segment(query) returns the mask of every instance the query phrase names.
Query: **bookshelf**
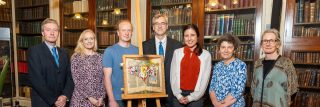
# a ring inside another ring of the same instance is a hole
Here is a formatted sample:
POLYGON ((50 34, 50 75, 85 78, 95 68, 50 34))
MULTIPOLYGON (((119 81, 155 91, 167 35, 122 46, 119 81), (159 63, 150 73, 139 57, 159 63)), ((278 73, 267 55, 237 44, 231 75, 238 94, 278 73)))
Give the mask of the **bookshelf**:
POLYGON ((213 64, 221 60, 219 56, 218 51, 217 41, 220 36, 226 33, 230 33, 236 36, 241 40, 241 44, 235 53, 235 56, 243 61, 247 64, 247 81, 245 93, 246 105, 251 107, 252 102, 252 98, 250 94, 250 85, 254 66, 254 62, 258 59, 259 54, 259 50, 260 44, 259 44, 261 32, 262 2, 261 0, 205 0, 198 4, 201 8, 199 13, 198 24, 200 30, 200 34, 204 36, 204 40, 203 45, 205 49, 212 53, 213 64))
MULTIPOLYGON (((197 10, 198 2, 200 1, 194 0, 147 0, 147 11, 146 34, 147 34, 146 38, 147 40, 153 37, 152 22, 152 18, 155 14, 159 14, 159 13, 163 14, 167 14, 168 18, 168 26, 167 36, 168 36, 181 42, 183 42, 183 33, 182 31, 184 26, 185 26, 192 23, 197 24, 197 10)), ((203 37, 200 37, 200 41, 202 41, 203 37)))
POLYGON ((293 62, 297 72, 298 77, 299 89, 300 90, 294 102, 293 107, 307 106, 315 106, 320 104, 320 101, 315 99, 319 99, 320 93, 319 94, 320 88, 320 60, 319 62, 320 56, 320 12, 320 0, 288 0, 286 9, 285 40, 284 52, 285 56, 289 56, 293 62))
POLYGON ((27 73, 28 68, 27 67, 27 52, 28 48, 34 45, 38 44, 42 42, 41 26, 41 22, 45 19, 49 17, 49 0, 19 0, 15 2, 16 24, 15 28, 16 28, 17 51, 17 61, 19 76, 19 86, 20 96, 30 98, 30 87, 29 89, 30 84, 28 80, 27 73))
POLYGON ((12 6, 11 1, 12 0, 2 0, 6 2, 6 4, 4 5, 0 5, 0 27, 7 27, 11 29, 12 29, 12 13, 11 13, 12 11, 11 4, 12 6))
POLYGON ((61 47, 63 47, 68 50, 69 56, 71 56, 75 47, 77 43, 77 41, 82 31, 89 28, 89 21, 90 17, 88 16, 93 15, 89 12, 90 10, 90 8, 89 8, 91 1, 89 0, 65 0, 60 2, 60 14, 61 12, 60 19, 60 29, 61 47))
POLYGON ((118 1, 112 0, 96 0, 96 34, 98 39, 99 51, 102 52, 105 48, 114 44, 118 42, 118 37, 116 34, 116 30, 117 22, 120 20, 126 19, 130 20, 131 12, 130 13, 131 4, 131 0, 116 0, 118 1))
POLYGON ((130 0, 73 0, 66 0, 60 3, 60 7, 61 5, 60 12, 64 14, 60 16, 61 29, 61 46, 65 48, 69 51, 70 56, 72 55, 78 39, 82 31, 86 29, 90 29, 96 32, 98 44, 99 52, 103 52, 105 48, 112 45, 118 41, 116 34, 116 25, 118 20, 125 19, 130 19, 130 0))

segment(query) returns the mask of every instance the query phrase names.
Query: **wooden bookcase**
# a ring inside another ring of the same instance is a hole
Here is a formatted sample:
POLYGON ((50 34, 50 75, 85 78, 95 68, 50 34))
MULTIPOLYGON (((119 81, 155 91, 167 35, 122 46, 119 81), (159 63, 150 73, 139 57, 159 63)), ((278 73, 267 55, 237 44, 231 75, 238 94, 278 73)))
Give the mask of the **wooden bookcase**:
POLYGON ((16 26, 15 27, 16 31, 17 49, 17 61, 19 76, 20 97, 26 97, 30 98, 30 88, 27 87, 30 86, 27 75, 27 49, 32 46, 38 44, 42 42, 41 26, 41 22, 45 19, 49 17, 49 0, 19 0, 15 2, 16 26))
POLYGON ((118 37, 116 34, 116 26, 118 21, 123 19, 127 19, 130 20, 131 12, 130 13, 131 4, 131 0, 116 0, 118 1, 112 0, 96 0, 96 10, 95 8, 96 16, 96 25, 95 23, 97 37, 98 39, 99 50, 102 54, 105 48, 114 44, 118 42, 118 37))
MULTIPOLYGON (((11 0, 2 0, 6 2, 6 4, 4 5, 0 5, 0 28, 9 28, 10 30, 10 38, 12 41, 12 12, 12 7, 11 0)), ((15 74, 10 72, 10 71, 14 71, 13 68, 9 67, 9 71, 7 74, 4 78, 5 78, 3 82, 4 82, 2 92, 1 94, 0 92, 0 96, 3 97, 7 98, 12 97, 12 91, 13 87, 11 87, 11 75, 13 75, 15 74)), ((9 57, 10 64, 11 63, 13 63, 13 60, 10 60, 10 59, 14 59, 13 56, 13 54, 10 56, 11 53, 13 53, 14 52, 9 50, 13 50, 12 42, 10 41, 11 44, 5 44, 6 42, 1 40, 0 55, 0 70, 2 70, 4 66, 4 59, 1 59, 2 56, 5 55, 9 54, 8 59, 9 57), (7 50, 10 51, 8 54, 7 51, 7 50)), ((7 32, 3 32, 5 31, 1 29, 0 34, 1 34, 0 36, 5 36, 2 34, 7 34, 7 32)))
MULTIPOLYGON (((175 1, 167 0, 147 0, 147 9, 146 34, 146 38, 147 40, 153 37, 152 22, 152 17, 156 14, 162 13, 163 14, 167 14, 168 16, 168 23, 169 27, 167 32, 168 36, 181 42, 183 42, 183 33, 182 31, 184 26, 185 26, 192 23, 197 24, 197 12, 198 0, 173 0, 175 1)), ((200 37, 200 38, 202 42, 202 37, 200 37)))
POLYGON ((72 55, 78 39, 82 31, 86 29, 91 29, 96 33, 97 37, 99 52, 103 52, 105 48, 112 45, 118 41, 116 34, 116 25, 118 20, 125 19, 130 19, 130 10, 131 4, 130 0, 73 0, 65 0, 62 2, 60 2, 60 11, 63 15, 60 16, 61 29, 61 46, 69 50, 70 57, 72 55), (77 18, 77 16, 81 16, 77 18))
POLYGON ((82 31, 86 29, 91 28, 93 30, 94 30, 92 26, 90 28, 89 23, 89 19, 91 21, 93 21, 91 17, 94 15, 94 12, 88 12, 93 10, 89 7, 94 5, 92 0, 62 0, 64 1, 60 1, 60 29, 61 47, 63 47, 68 50, 69 56, 71 56, 75 47, 77 43, 77 41, 82 31))
POLYGON ((315 100, 320 98, 320 64, 320 20, 320 0, 288 0, 286 10, 285 39, 284 37, 285 43, 284 48, 285 56, 290 57, 293 62, 297 72, 299 85, 299 92, 292 107, 309 106, 316 106, 320 104, 320 102, 315 100))
POLYGON ((7 27, 11 29, 12 29, 12 15, 11 10, 12 12, 11 4, 12 6, 11 1, 12 0, 2 0, 6 2, 6 4, 4 5, 0 5, 0 27, 7 27))
POLYGON ((236 57, 244 61, 247 65, 247 78, 245 94, 246 106, 251 106, 252 102, 252 98, 250 94, 250 89, 249 91, 253 71, 254 69, 254 62, 258 59, 259 55, 259 44, 261 33, 262 4, 262 0, 216 0, 216 2, 213 0, 205 0, 198 4, 201 8, 199 13, 198 24, 200 30, 200 34, 204 36, 204 40, 203 45, 204 49, 208 50, 212 54, 213 64, 221 60, 219 56, 218 51, 217 41, 220 36, 226 33, 229 33, 236 36, 241 40, 241 44, 235 53, 236 57))

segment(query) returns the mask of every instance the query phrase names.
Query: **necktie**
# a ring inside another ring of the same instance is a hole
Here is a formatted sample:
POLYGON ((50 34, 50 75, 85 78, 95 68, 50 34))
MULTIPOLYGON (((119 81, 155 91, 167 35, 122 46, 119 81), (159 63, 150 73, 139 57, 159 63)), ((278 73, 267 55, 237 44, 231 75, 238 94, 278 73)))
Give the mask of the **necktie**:
POLYGON ((159 55, 160 55, 164 56, 164 52, 162 44, 162 42, 159 42, 159 55))
POLYGON ((52 54, 54 58, 56 64, 59 66, 59 57, 56 50, 56 47, 54 47, 50 50, 52 50, 52 54))

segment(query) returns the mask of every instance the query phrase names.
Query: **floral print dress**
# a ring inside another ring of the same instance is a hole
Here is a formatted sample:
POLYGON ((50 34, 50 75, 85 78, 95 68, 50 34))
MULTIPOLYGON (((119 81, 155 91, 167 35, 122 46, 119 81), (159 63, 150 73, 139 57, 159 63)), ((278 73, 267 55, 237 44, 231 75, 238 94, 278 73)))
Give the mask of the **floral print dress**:
POLYGON ((236 58, 234 58, 236 59, 227 65, 223 63, 225 62, 223 61, 221 61, 215 64, 211 81, 209 91, 210 92, 214 91, 218 101, 223 101, 229 93, 230 94, 237 100, 233 105, 229 106, 231 107, 244 107, 245 105, 244 97, 242 95, 245 89, 246 77, 246 72, 247 72, 246 68, 246 64, 242 61, 236 58))
POLYGON ((106 94, 103 81, 103 75, 102 58, 101 54, 87 55, 82 56, 79 54, 74 54, 71 60, 71 71, 73 79, 75 85, 72 97, 70 106, 73 107, 94 107, 87 98, 92 97, 96 99, 100 98, 104 98, 106 94))

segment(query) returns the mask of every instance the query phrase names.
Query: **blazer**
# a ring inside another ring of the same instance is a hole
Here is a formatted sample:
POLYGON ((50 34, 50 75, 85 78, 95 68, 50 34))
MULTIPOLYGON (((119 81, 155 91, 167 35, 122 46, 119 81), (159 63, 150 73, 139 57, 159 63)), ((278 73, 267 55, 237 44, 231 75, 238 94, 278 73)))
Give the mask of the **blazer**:
MULTIPOLYGON (((165 55, 164 63, 165 71, 165 80, 166 90, 167 94, 172 95, 173 95, 171 90, 170 83, 170 72, 171 62, 174 50, 179 48, 183 46, 182 45, 180 42, 169 37, 167 37, 167 41, 165 55)), ((156 55, 157 53, 155 39, 154 37, 151 39, 143 42, 143 54, 146 55, 156 55)))
POLYGON ((57 99, 60 95, 64 95, 69 99, 70 99, 73 91, 74 85, 71 74, 70 66, 70 62, 66 50, 59 48, 57 48, 59 57, 59 67, 55 64, 54 58, 50 51, 48 46, 43 42, 43 43, 34 46, 28 49, 28 73, 29 79, 31 83, 32 91, 31 99, 32 107, 52 107, 57 99))

